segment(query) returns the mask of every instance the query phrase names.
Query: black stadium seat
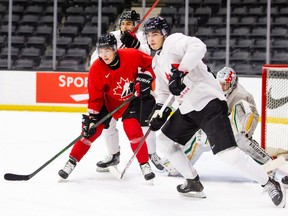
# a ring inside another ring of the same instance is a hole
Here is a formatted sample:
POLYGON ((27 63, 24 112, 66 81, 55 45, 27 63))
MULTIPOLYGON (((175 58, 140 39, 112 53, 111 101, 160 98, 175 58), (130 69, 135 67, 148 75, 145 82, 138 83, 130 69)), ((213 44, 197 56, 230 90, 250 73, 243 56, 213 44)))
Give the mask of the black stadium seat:
POLYGON ((91 49, 92 45, 92 39, 88 37, 75 37, 73 40, 72 44, 71 42, 71 48, 81 48, 85 49, 87 53, 89 53, 91 49))
MULTIPOLYGON (((11 47, 11 59, 16 59, 18 56, 20 52, 19 53, 19 48, 11 47)), ((8 49, 9 48, 5 47, 1 49, 1 52, 0 57, 4 59, 8 57, 8 49)))
POLYGON ((15 61, 14 69, 17 70, 32 70, 34 67, 34 61, 31 59, 19 59, 15 61))
POLYGON ((67 49, 69 48, 72 42, 72 37, 62 36, 63 37, 58 37, 56 41, 57 47, 67 49))
POLYGON ((21 48, 20 49, 24 47, 25 47, 25 42, 26 38, 23 36, 12 36, 11 41, 12 39, 12 46, 17 48, 21 48))
POLYGON ((33 47, 38 48, 42 51, 41 52, 42 55, 47 46, 46 39, 44 36, 30 36, 32 37, 28 37, 26 44, 27 47, 33 47))
POLYGON ((30 47, 28 48, 23 48, 21 51, 21 58, 24 59, 30 59, 34 61, 34 63, 38 65, 40 63, 41 57, 41 50, 38 48, 30 47))
POLYGON ((74 26, 62 26, 59 30, 59 35, 62 36, 66 36, 73 37, 77 35, 78 33, 78 27, 74 26))
MULTIPOLYGON (((61 48, 57 48, 56 51, 56 58, 57 60, 61 60, 65 55, 66 52, 65 49, 61 48)), ((49 48, 47 48, 47 50, 45 52, 45 59, 52 59, 53 57, 53 49, 49 48)))
MULTIPOLYGON (((37 68, 37 70, 42 71, 52 71, 53 69, 53 63, 52 59, 45 59, 43 60, 42 60, 37 68)), ((58 61, 56 61, 56 68, 58 64, 58 61)))

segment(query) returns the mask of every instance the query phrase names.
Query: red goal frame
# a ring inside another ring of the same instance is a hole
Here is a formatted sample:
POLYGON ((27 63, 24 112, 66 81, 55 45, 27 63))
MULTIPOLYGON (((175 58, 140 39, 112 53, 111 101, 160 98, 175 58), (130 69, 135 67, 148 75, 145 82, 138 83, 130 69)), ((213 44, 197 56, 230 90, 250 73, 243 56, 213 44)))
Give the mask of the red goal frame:
POLYGON ((267 69, 270 68, 288 68, 288 64, 264 64, 262 68, 262 92, 261 117, 261 147, 264 149, 266 149, 266 124, 265 126, 266 120, 266 116, 267 106, 266 108, 267 102, 267 94, 266 89, 267 73, 267 69))

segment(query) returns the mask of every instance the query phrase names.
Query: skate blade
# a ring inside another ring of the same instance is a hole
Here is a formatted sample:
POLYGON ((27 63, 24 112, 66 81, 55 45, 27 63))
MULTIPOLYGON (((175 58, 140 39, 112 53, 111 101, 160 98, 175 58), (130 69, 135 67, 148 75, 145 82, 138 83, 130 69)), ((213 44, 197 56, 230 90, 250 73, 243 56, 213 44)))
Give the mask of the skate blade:
POLYGON ((98 172, 109 172, 109 168, 108 167, 106 168, 97 167, 96 170, 98 172))
POLYGON ((115 177, 118 179, 121 179, 121 173, 118 171, 117 166, 110 166, 109 168, 108 166, 108 171, 115 177))
POLYGON ((173 173, 175 174, 171 173, 168 173, 168 177, 184 177, 179 173, 173 173))
POLYGON ((148 185, 149 185, 153 186, 154 184, 154 177, 153 179, 147 180, 144 182, 148 185))
POLYGON ((200 192, 191 192, 183 193, 179 192, 180 195, 188 197, 201 198, 203 199, 207 197, 206 196, 204 192, 202 191, 200 192))
POLYGON ((283 184, 280 183, 280 186, 283 194, 283 198, 282 201, 277 207, 281 208, 285 208, 286 204, 286 191, 283 185, 283 184))
POLYGON ((68 181, 68 180, 61 177, 59 177, 58 182, 59 183, 67 183, 68 181))

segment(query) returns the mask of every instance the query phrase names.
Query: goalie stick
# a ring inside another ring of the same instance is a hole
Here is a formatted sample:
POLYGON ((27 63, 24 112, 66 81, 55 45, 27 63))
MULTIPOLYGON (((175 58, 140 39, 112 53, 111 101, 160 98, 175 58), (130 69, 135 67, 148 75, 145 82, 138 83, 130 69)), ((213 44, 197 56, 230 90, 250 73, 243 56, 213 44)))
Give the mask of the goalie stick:
MULTIPOLYGON (((130 159, 121 173, 120 178, 121 179, 122 179, 127 170, 130 166, 138 153, 140 149, 144 143, 149 134, 150 134, 151 130, 150 127, 145 134, 141 139, 140 142, 137 147, 130 159)), ((164 110, 166 108, 173 97, 173 96, 171 93, 163 105, 159 112, 161 115, 164 110)), ((120 176, 115 172, 114 172, 115 170, 114 169, 111 173, 116 177, 120 176)))
MULTIPOLYGON (((49 160, 33 172, 30 174, 26 175, 7 173, 4 176, 5 181, 6 180, 13 181, 26 181, 30 179, 38 173, 63 153, 73 145, 84 136, 81 134, 64 148, 49 160)), ((134 95, 125 101, 115 109, 109 113, 96 123, 92 128, 96 128, 97 127, 109 118, 116 112, 119 110, 134 99, 136 96, 134 95)))

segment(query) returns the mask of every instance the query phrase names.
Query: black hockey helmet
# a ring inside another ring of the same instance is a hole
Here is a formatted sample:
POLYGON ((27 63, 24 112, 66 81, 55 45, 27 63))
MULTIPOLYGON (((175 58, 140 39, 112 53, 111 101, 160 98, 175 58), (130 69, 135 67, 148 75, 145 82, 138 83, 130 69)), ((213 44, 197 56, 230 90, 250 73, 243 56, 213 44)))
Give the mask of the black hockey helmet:
POLYGON ((106 34, 101 34, 101 36, 99 37, 96 45, 97 49, 105 47, 111 47, 115 50, 117 50, 117 41, 115 37, 112 33, 104 33, 106 34))
POLYGON ((140 14, 138 13, 134 10, 131 10, 128 9, 124 10, 120 16, 119 21, 119 26, 120 26, 122 21, 124 20, 128 20, 133 21, 135 26, 137 25, 137 24, 140 20, 140 14))
POLYGON ((150 18, 144 23, 143 30, 145 33, 146 34, 149 32, 157 30, 161 30, 159 31, 163 34, 162 35, 166 37, 167 36, 170 34, 170 30, 169 26, 167 22, 163 17, 159 16, 151 18, 150 18))

